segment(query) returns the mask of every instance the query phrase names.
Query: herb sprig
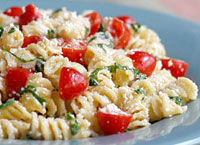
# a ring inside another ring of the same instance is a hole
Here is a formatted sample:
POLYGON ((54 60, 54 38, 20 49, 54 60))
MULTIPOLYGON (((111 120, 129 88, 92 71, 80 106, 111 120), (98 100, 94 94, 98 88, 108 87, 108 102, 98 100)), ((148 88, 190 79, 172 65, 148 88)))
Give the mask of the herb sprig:
POLYGON ((137 94, 145 94, 144 90, 140 88, 133 91, 137 94))
POLYGON ((114 65, 102 67, 101 68, 97 68, 93 71, 89 77, 90 77, 89 84, 91 86, 97 86, 98 84, 98 76, 97 78, 99 71, 100 71, 104 69, 106 69, 112 73, 116 73, 117 68, 118 69, 125 70, 123 71, 127 70, 131 70, 134 74, 137 80, 138 79, 146 79, 146 75, 139 72, 140 71, 135 68, 129 68, 125 66, 120 65, 119 63, 115 63, 114 65))
POLYGON ((0 27, 0 37, 1 37, 4 31, 4 29, 1 25, 0 27))
POLYGON ((35 59, 31 59, 27 60, 20 57, 9 51, 8 49, 4 48, 3 49, 3 50, 9 53, 13 56, 20 61, 24 63, 26 63, 30 62, 35 61, 35 59))
POLYGON ((66 119, 71 121, 70 129, 73 136, 74 135, 75 135, 80 131, 81 127, 77 120, 76 119, 71 113, 67 113, 66 115, 66 119))
POLYGON ((8 34, 10 34, 14 32, 15 32, 16 28, 17 27, 12 27, 8 32, 8 34))
POLYGON ((169 96, 170 99, 174 101, 177 105, 182 105, 182 98, 181 98, 178 96, 169 96))
POLYGON ((44 70, 44 62, 45 64, 44 59, 42 56, 38 56, 40 57, 37 57, 37 60, 35 66, 35 71, 38 72, 43 72, 44 70))
POLYGON ((46 100, 36 93, 36 87, 32 85, 28 84, 26 88, 22 88, 19 92, 20 95, 23 95, 25 93, 30 93, 34 96, 32 97, 35 97, 42 105, 46 100))
POLYGON ((140 33, 140 30, 139 30, 141 26, 141 24, 140 24, 136 22, 137 23, 131 24, 132 29, 137 33, 140 33))
POLYGON ((56 30, 50 29, 49 29, 47 34, 49 39, 57 38, 56 37, 57 33, 56 35, 56 30))
POLYGON ((11 99, 9 99, 4 103, 0 105, 0 109, 2 109, 6 107, 15 103, 15 99, 13 98, 11 99))
POLYGON ((54 12, 53 10, 53 14, 55 14, 63 10, 61 9, 63 8, 60 8, 56 9, 54 12))

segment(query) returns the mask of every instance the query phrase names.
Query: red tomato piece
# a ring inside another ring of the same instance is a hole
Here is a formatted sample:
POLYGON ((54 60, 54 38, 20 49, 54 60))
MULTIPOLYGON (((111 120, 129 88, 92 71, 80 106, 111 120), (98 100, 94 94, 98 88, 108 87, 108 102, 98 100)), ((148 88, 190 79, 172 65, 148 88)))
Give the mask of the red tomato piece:
POLYGON ((111 104, 106 106, 105 107, 98 110, 97 112, 97 116, 99 124, 100 127, 104 134, 107 135, 115 134, 124 132, 127 128, 132 118, 132 116, 131 115, 127 113, 122 111, 115 106, 111 104), (109 109, 110 108, 112 109, 109 109))
POLYGON ((5 14, 9 16, 12 16, 14 18, 20 18, 18 17, 22 14, 22 10, 23 11, 21 7, 13 6, 15 7, 11 7, 5 10, 4 13, 5 14))
POLYGON ((187 70, 188 66, 188 64, 186 62, 179 60, 169 58, 167 59, 161 59, 162 65, 162 69, 165 69, 170 70, 171 74, 175 77, 177 78, 180 77, 184 76, 187 70))
POLYGON ((122 21, 117 18, 113 18, 112 24, 111 24, 110 28, 110 32, 112 36, 113 36, 116 41, 114 42, 115 44, 114 49, 120 49, 125 48, 128 44, 129 41, 131 37, 131 34, 129 30, 123 21, 122 21), (117 41, 116 39, 117 37, 117 41))
POLYGON ((26 84, 28 79, 33 73, 27 69, 19 68, 13 68, 9 69, 7 74, 5 78, 5 83, 7 95, 8 98, 12 98, 19 99, 20 95, 18 93, 21 88, 25 87, 26 84))
POLYGON ((99 13, 95 12, 94 12, 87 14, 85 17, 89 18, 89 20, 91 24, 90 32, 89 36, 92 35, 94 35, 98 30, 100 26, 100 25, 102 22, 103 21, 102 18, 99 13))
POLYGON ((129 24, 134 24, 135 22, 134 18, 133 18, 129 16, 125 16, 127 15, 123 16, 118 16, 117 18, 124 22, 124 23, 129 24))
POLYGON ((42 41, 42 37, 34 35, 30 36, 26 36, 24 37, 24 41, 22 47, 23 48, 27 47, 29 44, 34 43, 38 43, 36 42, 42 41))
POLYGON ((59 84, 59 94, 60 98, 64 99, 65 100, 70 100, 76 97, 77 97, 83 93, 86 89, 88 85, 87 81, 83 75, 74 69, 72 68, 67 67, 63 67, 61 70, 59 84))
POLYGON ((148 53, 140 51, 136 51, 132 53, 127 55, 129 57, 132 59, 134 67, 138 69, 141 73, 146 74, 148 76, 150 76, 153 72, 156 66, 156 61, 157 61, 155 57, 152 55, 148 53))
POLYGON ((87 45, 86 41, 82 40, 78 40, 72 39, 73 40, 65 39, 61 39, 63 38, 59 39, 58 40, 60 44, 59 44, 62 48, 62 50, 63 54, 61 54, 65 57, 68 57, 69 60, 73 62, 78 62, 80 63, 83 58, 84 55, 87 49, 87 45))
POLYGON ((25 12, 20 16, 19 25, 21 29, 23 25, 27 25, 29 23, 34 20, 37 20, 39 18, 40 14, 38 8, 37 8, 32 4, 27 5, 25 8, 25 12))

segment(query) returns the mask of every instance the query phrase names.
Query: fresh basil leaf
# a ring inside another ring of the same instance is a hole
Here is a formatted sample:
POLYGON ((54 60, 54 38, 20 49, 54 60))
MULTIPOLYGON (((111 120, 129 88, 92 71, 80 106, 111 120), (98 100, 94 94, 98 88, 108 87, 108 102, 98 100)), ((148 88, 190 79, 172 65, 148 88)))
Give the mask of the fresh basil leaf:
POLYGON ((35 67, 36 72, 43 72, 44 70, 44 63, 45 63, 43 58, 44 57, 40 56, 38 57, 37 58, 37 59, 35 67))
POLYGON ((99 38, 104 39, 109 39, 109 34, 107 33, 100 33, 98 36, 99 38))
POLYGON ((26 60, 16 55, 5 48, 3 48, 3 50, 9 53, 13 56, 20 61, 24 63, 26 63, 31 62, 36 60, 34 59, 26 60))
POLYGON ((131 130, 127 128, 124 132, 127 132, 131 130))
POLYGON ((99 43, 98 46, 100 48, 106 53, 106 51, 104 47, 103 48, 103 43, 99 43))
POLYGON ((139 28, 140 30, 141 25, 142 24, 140 24, 136 22, 137 23, 131 24, 132 29, 137 33, 140 33, 139 28))
POLYGON ((46 100, 40 96, 36 93, 36 87, 32 85, 28 84, 26 88, 22 88, 19 92, 20 95, 23 95, 25 93, 30 93, 34 96, 32 97, 35 97, 42 105, 46 100))
POLYGON ((72 135, 76 135, 80 130, 81 128, 80 124, 76 121, 74 122, 76 123, 71 124, 70 127, 72 135))
POLYGON ((127 70, 131 70, 134 74, 137 80, 138 79, 146 79, 146 75, 139 72, 140 71, 134 68, 132 68, 132 69, 125 66, 120 65, 119 63, 115 63, 114 65, 102 67, 101 68, 97 68, 93 71, 89 77, 90 78, 89 83, 90 86, 97 86, 98 84, 98 79, 97 77, 100 70, 106 69, 110 71, 112 73, 116 73, 117 68, 118 69, 125 70, 123 71, 127 70))
POLYGON ((113 48, 114 46, 114 44, 112 40, 109 41, 111 42, 107 45, 106 46, 110 48, 113 48))
POLYGON ((103 32, 103 28, 104 29, 102 24, 100 24, 100 28, 99 26, 98 32, 103 32))
POLYGON ((87 27, 86 28, 86 34, 88 35, 90 33, 90 29, 87 27))
POLYGON ((15 32, 16 28, 17 27, 12 27, 8 32, 8 34, 10 34, 14 32, 15 32))
POLYGON ((138 69, 134 68, 133 67, 133 71, 135 75, 136 79, 142 80, 140 79, 146 79, 146 75, 140 72, 138 69))
POLYGON ((92 36, 88 42, 89 43, 96 39, 98 37, 94 36, 93 37, 92 36))
POLYGON ((13 98, 11 99, 9 99, 4 103, 0 105, 0 109, 2 109, 6 107, 15 103, 15 99, 13 98))
POLYGON ((75 120, 74 116, 70 113, 66 113, 66 115, 65 115, 67 120, 73 120, 74 121, 75 120))
POLYGON ((158 62, 160 59, 160 58, 156 56, 154 56, 158 62))
POLYGON ((66 119, 71 121, 70 129, 72 134, 72 135, 76 135, 79 131, 81 128, 80 124, 78 122, 74 116, 70 113, 67 113, 66 115, 66 119))
POLYGON ((63 10, 61 9, 63 8, 58 8, 57 10, 53 11, 53 14, 57 13, 63 10))
POLYGON ((136 90, 134 90, 135 93, 140 94, 145 94, 144 90, 140 88, 136 90))
POLYGON ((47 34, 49 39, 51 39, 56 38, 56 34, 57 36, 56 31, 57 30, 50 29, 49 31, 48 29, 48 34, 47 34))
POLYGON ((28 132, 26 135, 26 139, 33 140, 35 140, 28 132))
POLYGON ((175 101, 176 104, 181 105, 182 105, 182 99, 178 96, 169 96, 170 99, 174 101, 175 101))
POLYGON ((0 37, 1 37, 4 31, 4 29, 1 25, 0 27, 0 37))

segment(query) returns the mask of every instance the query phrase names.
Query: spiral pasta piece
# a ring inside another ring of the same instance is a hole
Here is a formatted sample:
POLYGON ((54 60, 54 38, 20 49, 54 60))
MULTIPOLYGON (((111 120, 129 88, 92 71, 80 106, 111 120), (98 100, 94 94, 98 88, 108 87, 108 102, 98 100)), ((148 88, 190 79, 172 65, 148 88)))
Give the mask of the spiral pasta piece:
POLYGON ((48 40, 47 38, 43 38, 43 41, 40 41, 36 44, 33 43, 27 46, 27 49, 34 53, 35 54, 39 56, 41 55, 45 60, 49 58, 49 57, 54 55, 58 55, 62 54, 62 50, 61 47, 58 47, 58 43, 56 39, 48 40))
POLYGON ((0 119, 0 138, 9 139, 24 139, 26 138, 26 134, 28 131, 30 127, 30 124, 20 121, 14 120, 0 119))
POLYGON ((196 99, 198 95, 198 88, 196 84, 191 80, 187 78, 183 77, 179 77, 174 83, 169 84, 169 86, 168 86, 164 89, 161 91, 166 93, 170 96, 178 96, 182 98, 185 102, 186 103, 188 102, 196 99))
POLYGON ((31 113, 30 114, 27 110, 20 102, 16 101, 15 102, 15 103, 4 108, 0 109, 0 119, 16 120, 22 120, 26 122, 29 122, 31 119, 32 118, 31 113))
POLYGON ((135 94, 129 90, 131 90, 131 89, 127 87, 120 87, 119 90, 119 94, 121 97, 123 101, 123 103, 121 107, 122 109, 123 110, 132 115, 132 119, 128 127, 128 128, 132 130, 137 128, 144 127, 150 125, 149 120, 149 110, 147 106, 146 101, 144 99, 145 96, 142 94, 135 94))
POLYGON ((32 120, 29 134, 35 139, 53 140, 56 139, 65 139, 76 138, 76 137, 80 138, 89 137, 85 135, 89 135, 87 134, 84 135, 84 132, 83 133, 82 130, 84 131, 85 126, 84 121, 80 122, 81 128, 81 129, 77 135, 73 136, 72 135, 70 131, 70 126, 69 121, 68 123, 65 119, 57 118, 58 119, 50 118, 46 118, 42 116, 38 116, 36 113, 32 113, 33 118, 32 120))
POLYGON ((0 39, 1 48, 2 47, 8 49, 21 47, 23 43, 24 37, 23 38, 23 33, 18 29, 20 28, 18 28, 13 25, 14 26, 8 27, 5 28, 3 33, 0 39))
POLYGON ((164 93, 160 93, 159 96, 155 96, 151 98, 150 104, 149 107, 149 111, 150 121, 160 120, 160 119, 173 116, 178 114, 185 113, 183 112, 187 111, 187 106, 181 106, 177 104, 172 100, 170 99, 168 95, 164 93))

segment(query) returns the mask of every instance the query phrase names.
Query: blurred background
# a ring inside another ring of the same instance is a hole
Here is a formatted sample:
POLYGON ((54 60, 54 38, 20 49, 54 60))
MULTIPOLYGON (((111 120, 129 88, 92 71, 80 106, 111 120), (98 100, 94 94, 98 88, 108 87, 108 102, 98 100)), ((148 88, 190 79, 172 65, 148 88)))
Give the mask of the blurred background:
POLYGON ((151 10, 157 11, 174 15, 190 20, 200 24, 200 0, 95 0, 97 1, 101 1, 114 3, 121 4, 129 6, 132 6, 144 8, 151 10))

